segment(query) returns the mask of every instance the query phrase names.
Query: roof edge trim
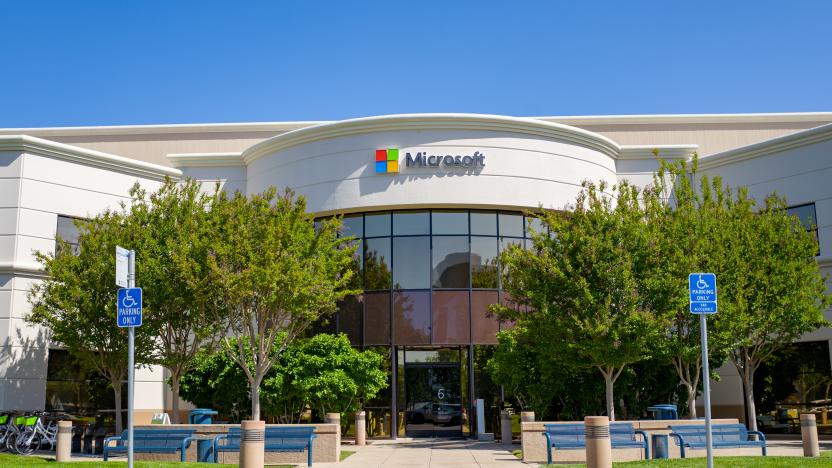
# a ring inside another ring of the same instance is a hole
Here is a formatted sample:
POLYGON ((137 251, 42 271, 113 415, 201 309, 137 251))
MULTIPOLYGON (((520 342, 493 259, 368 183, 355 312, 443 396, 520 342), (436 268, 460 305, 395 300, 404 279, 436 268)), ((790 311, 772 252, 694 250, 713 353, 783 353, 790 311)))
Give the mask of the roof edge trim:
POLYGON ((223 152, 219 153, 176 153, 168 154, 167 158, 173 166, 178 168, 185 167, 228 167, 245 166, 241 152, 223 152))
POLYGON ((832 123, 774 138, 742 147, 732 149, 700 158, 698 164, 699 169, 709 169, 792 149, 807 145, 832 139, 832 123))

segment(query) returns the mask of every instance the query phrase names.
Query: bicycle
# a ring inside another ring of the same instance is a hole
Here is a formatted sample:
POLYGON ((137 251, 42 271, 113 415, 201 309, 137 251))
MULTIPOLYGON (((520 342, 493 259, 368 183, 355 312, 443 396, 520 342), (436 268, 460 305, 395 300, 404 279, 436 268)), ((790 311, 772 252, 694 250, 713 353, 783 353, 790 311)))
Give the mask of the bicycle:
POLYGON ((35 413, 25 418, 25 425, 22 431, 12 435, 9 442, 14 451, 22 455, 27 455, 41 449, 44 443, 49 443, 50 450, 54 450, 57 440, 57 424, 54 419, 50 420, 48 425, 44 425, 43 419, 48 413, 35 413))
POLYGON ((14 418, 12 414, 2 414, 0 417, 0 436, 0 452, 7 451, 6 442, 8 436, 13 433, 16 429, 14 422, 14 418))

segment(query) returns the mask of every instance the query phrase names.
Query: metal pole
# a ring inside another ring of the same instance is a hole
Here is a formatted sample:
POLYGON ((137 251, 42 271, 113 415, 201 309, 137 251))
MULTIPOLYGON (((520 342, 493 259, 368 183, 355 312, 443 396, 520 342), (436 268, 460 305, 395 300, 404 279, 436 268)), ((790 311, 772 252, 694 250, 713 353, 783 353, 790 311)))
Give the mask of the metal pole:
POLYGON ((706 314, 700 313, 700 328, 703 368, 704 402, 705 412, 706 439, 707 457, 707 468, 713 468, 713 448, 712 439, 711 416, 710 390, 709 379, 708 346, 706 318, 706 314))
MULTIPOLYGON (((133 468, 134 464, 134 452, 133 448, 134 432, 134 424, 133 420, 134 406, 134 377, 135 327, 128 327, 128 423, 128 468, 133 468)), ((130 249, 128 259, 128 288, 135 288, 135 251, 130 249)), ((116 409, 121 412, 121 407, 116 409)))

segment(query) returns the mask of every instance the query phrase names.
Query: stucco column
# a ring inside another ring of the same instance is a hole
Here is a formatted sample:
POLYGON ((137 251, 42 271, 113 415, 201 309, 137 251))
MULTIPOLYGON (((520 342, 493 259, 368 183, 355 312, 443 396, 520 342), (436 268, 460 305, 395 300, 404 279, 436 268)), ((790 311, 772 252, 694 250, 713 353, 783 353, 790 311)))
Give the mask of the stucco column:
POLYGON ((69 462, 71 458, 72 432, 72 421, 58 421, 56 452, 56 462, 69 462))
POLYGON ((242 421, 241 426, 239 465, 240 468, 264 468, 264 450, 265 428, 265 421, 242 421))
POLYGON ((800 414, 800 423, 804 456, 809 457, 819 457, 819 449, 816 419, 815 414, 811 413, 800 414))
POLYGON ((366 443, 366 415, 365 411, 358 411, 355 415, 355 442, 357 446, 364 446, 366 443))
POLYGON ((511 413, 504 410, 500 412, 501 418, 501 443, 506 444, 512 444, 512 424, 511 413))
POLYGON ((612 468, 611 451, 611 445, 609 429, 609 418, 605 416, 587 416, 584 421, 585 427, 586 451, 586 460, 587 468, 612 468))

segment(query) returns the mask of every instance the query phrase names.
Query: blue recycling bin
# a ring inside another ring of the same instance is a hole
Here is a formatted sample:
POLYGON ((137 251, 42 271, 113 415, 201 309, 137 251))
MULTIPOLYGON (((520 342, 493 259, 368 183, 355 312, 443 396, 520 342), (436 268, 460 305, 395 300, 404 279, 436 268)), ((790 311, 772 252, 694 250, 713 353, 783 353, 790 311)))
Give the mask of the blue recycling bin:
POLYGON ((658 420, 678 420, 678 414, 677 405, 671 404, 660 404, 646 408, 653 413, 653 419, 658 420))
POLYGON ((653 459, 669 459, 669 438, 668 434, 652 434, 651 440, 653 459))
POLYGON ((213 422, 212 416, 219 414, 216 410, 201 408, 197 408, 189 412, 189 416, 188 418, 189 424, 212 424, 213 422))

